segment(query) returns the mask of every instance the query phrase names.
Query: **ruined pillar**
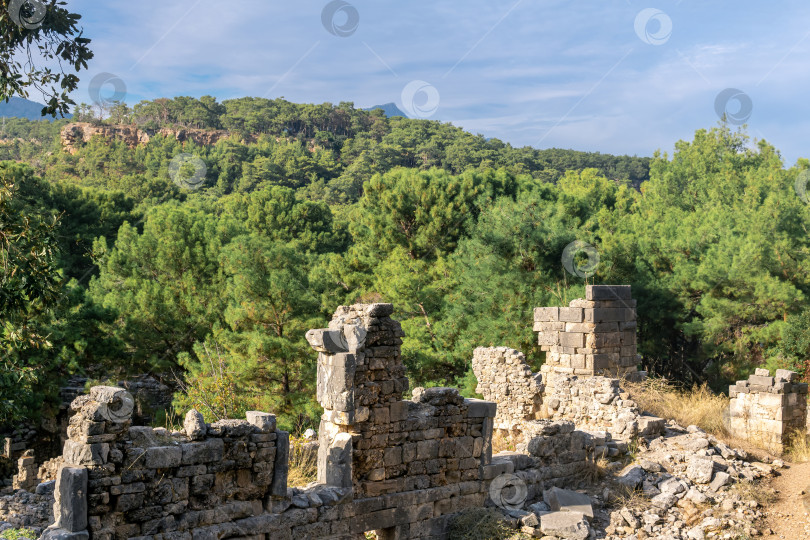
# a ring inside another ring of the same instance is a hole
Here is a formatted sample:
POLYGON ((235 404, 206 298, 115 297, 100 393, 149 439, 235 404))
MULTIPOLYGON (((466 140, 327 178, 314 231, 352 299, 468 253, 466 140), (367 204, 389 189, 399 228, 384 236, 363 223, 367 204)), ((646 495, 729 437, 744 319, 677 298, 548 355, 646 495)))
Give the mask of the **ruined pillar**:
POLYGON ((340 487, 351 487, 353 479, 368 478, 373 480, 385 475, 375 471, 383 460, 374 461, 363 458, 353 450, 359 444, 362 450, 379 447, 380 459, 388 442, 386 432, 393 415, 400 419, 403 413, 402 394, 409 387, 400 355, 401 339, 404 335, 399 323, 389 318, 393 311, 393 304, 339 306, 327 329, 310 330, 306 336, 309 343, 318 352, 317 399, 324 409, 319 432, 318 482, 340 487))
POLYGON ((771 377, 768 369, 758 369, 747 380, 739 381, 730 387, 729 425, 730 431, 745 439, 776 452, 782 452, 789 443, 792 435, 797 431, 804 433, 806 429, 808 384, 798 382, 798 373, 786 370, 776 370, 776 377, 771 377))
POLYGON ((588 285, 586 289, 586 298, 571 301, 568 307, 544 307, 534 309, 534 329, 538 332, 541 349, 547 352, 545 363, 541 369, 542 373, 560 373, 572 375, 620 377, 635 379, 643 377, 645 373, 637 371, 638 362, 636 332, 636 301, 632 299, 630 285, 588 285))

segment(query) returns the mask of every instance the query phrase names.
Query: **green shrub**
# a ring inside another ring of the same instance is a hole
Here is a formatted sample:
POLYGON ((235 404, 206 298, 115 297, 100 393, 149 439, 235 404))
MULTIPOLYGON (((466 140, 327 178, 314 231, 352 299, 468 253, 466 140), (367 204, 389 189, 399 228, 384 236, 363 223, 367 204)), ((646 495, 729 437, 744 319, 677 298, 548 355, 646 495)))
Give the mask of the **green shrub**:
POLYGON ((8 529, 0 533, 0 538, 9 540, 26 539, 36 539, 38 536, 32 529, 8 529))

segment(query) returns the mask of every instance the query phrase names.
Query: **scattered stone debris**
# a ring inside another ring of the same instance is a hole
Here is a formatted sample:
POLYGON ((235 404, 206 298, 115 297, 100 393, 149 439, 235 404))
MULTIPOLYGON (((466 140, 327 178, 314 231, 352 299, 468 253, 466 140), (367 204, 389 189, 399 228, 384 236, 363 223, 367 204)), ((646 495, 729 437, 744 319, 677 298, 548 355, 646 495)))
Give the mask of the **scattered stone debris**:
MULTIPOLYGON (((587 287, 587 299, 539 313, 541 342, 555 342, 556 365, 534 375, 520 352, 504 348, 476 349, 474 367, 484 394, 496 402, 466 399, 452 388, 415 388, 412 400, 401 399, 408 384, 401 358, 401 326, 390 318, 394 308, 389 303, 340 307, 328 328, 309 331, 306 338, 318 353, 318 399, 325 410, 315 444, 313 431, 304 437, 318 451, 318 481, 305 487, 288 487, 289 433, 278 430, 274 415, 250 410, 243 419, 206 424, 197 410, 188 412, 181 432, 130 425, 136 402, 122 387, 97 387, 74 399, 63 459, 47 463, 44 471, 58 480, 32 486, 33 464, 25 461, 18 482, 35 492, 7 488, 0 498, 0 528, 27 527, 43 533, 43 538, 256 538, 269 537, 356 540, 372 530, 384 538, 446 538, 452 521, 466 511, 491 508, 514 532, 548 540, 607 540, 741 538, 761 535, 754 525, 763 517, 756 481, 775 474, 785 465, 777 459, 765 464, 694 426, 682 427, 671 421, 644 416, 617 380, 601 375, 610 367, 635 376, 635 309, 627 287, 587 287), (515 438, 515 452, 492 453, 492 434, 500 425, 515 438)), ((771 387, 802 391, 790 373, 777 376, 771 387)))

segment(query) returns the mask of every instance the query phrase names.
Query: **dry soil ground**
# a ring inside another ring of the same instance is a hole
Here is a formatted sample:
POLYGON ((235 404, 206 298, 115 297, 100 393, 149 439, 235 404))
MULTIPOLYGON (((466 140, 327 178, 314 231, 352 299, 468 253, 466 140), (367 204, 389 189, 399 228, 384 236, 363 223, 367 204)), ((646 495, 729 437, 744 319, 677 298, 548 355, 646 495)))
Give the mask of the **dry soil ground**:
POLYGON ((810 462, 801 464, 787 464, 790 468, 782 469, 780 475, 770 479, 762 488, 775 490, 776 501, 765 507, 766 519, 761 526, 764 533, 763 538, 777 538, 793 540, 810 540, 810 462))

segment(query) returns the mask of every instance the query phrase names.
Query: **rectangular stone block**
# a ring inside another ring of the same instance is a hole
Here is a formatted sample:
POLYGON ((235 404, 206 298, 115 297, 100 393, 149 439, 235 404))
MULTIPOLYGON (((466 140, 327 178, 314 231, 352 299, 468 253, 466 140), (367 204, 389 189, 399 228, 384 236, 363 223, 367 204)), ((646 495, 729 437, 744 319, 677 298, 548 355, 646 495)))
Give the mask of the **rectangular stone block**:
POLYGON ((565 332, 580 333, 588 334, 594 332, 597 325, 593 323, 565 323, 565 332))
POLYGON ((325 409, 331 409, 344 412, 354 411, 354 389, 357 358, 354 354, 342 353, 329 356, 322 353, 319 356, 317 374, 317 393, 316 398, 325 409))
POLYGON ((764 387, 769 388, 774 385, 775 379, 769 376, 753 375, 749 377, 749 385, 756 385, 764 387))
POLYGON ((285 431, 277 431, 278 436, 274 466, 273 480, 271 486, 271 495, 275 497, 286 497, 287 493, 287 483, 289 468, 289 433, 285 431))
POLYGON ((790 370, 778 369, 776 371, 775 378, 778 380, 792 383, 793 382, 798 382, 798 373, 790 370))
POLYGON ((540 307, 534 309, 534 321, 539 322, 554 322, 559 321, 559 307, 540 307))
POLYGON ((559 310, 559 315, 560 321, 568 322, 579 323, 583 322, 583 308, 561 307, 559 310))
POLYGON ((560 344, 560 333, 557 331, 549 332, 545 332, 541 331, 538 335, 538 344, 542 346, 556 346, 560 344))
POLYGON ((182 451, 181 465, 193 465, 205 463, 215 463, 221 461, 224 455, 224 440, 217 438, 213 438, 205 441, 182 444, 179 449, 182 451))
POLYGON ((496 415, 497 407, 497 403, 476 399, 465 399, 465 403, 468 407, 467 412, 467 417, 472 418, 493 417, 496 415))
POLYGON ((143 460, 144 466, 151 469, 161 469, 177 467, 181 465, 183 454, 182 449, 178 446, 153 447, 146 449, 143 460))
POLYGON ((64 443, 63 456, 67 465, 102 465, 107 463, 107 458, 109 454, 109 443, 103 443, 85 444, 69 440, 64 443))
MULTIPOLYGON (((319 480, 322 476, 323 481, 326 485, 349 489, 352 485, 352 436, 348 433, 339 433, 331 439, 329 446, 326 452, 319 452, 319 480)), ((285 493, 286 491, 286 478, 285 480, 285 493)))
POLYGON ((257 411, 246 411, 246 420, 251 424, 255 426, 263 433, 271 433, 275 431, 276 427, 276 416, 273 414, 257 411))
POLYGON ((84 531, 88 524, 88 470, 84 468, 63 467, 58 470, 55 488, 55 498, 56 502, 54 506, 55 516, 55 527, 60 528, 72 533, 84 531))
POLYGON ((612 322, 620 322, 630 320, 632 318, 631 314, 632 310, 616 308, 593 308, 593 309, 584 309, 584 321, 593 323, 612 322))
MULTIPOLYGON (((583 347, 585 344, 585 334, 579 333, 570 333, 566 332, 560 334, 560 344, 564 347, 583 347)), ((574 353, 574 351, 570 351, 570 353, 574 353)))
POLYGON ((631 300, 631 285, 586 285, 586 300, 590 301, 607 300, 631 300))

